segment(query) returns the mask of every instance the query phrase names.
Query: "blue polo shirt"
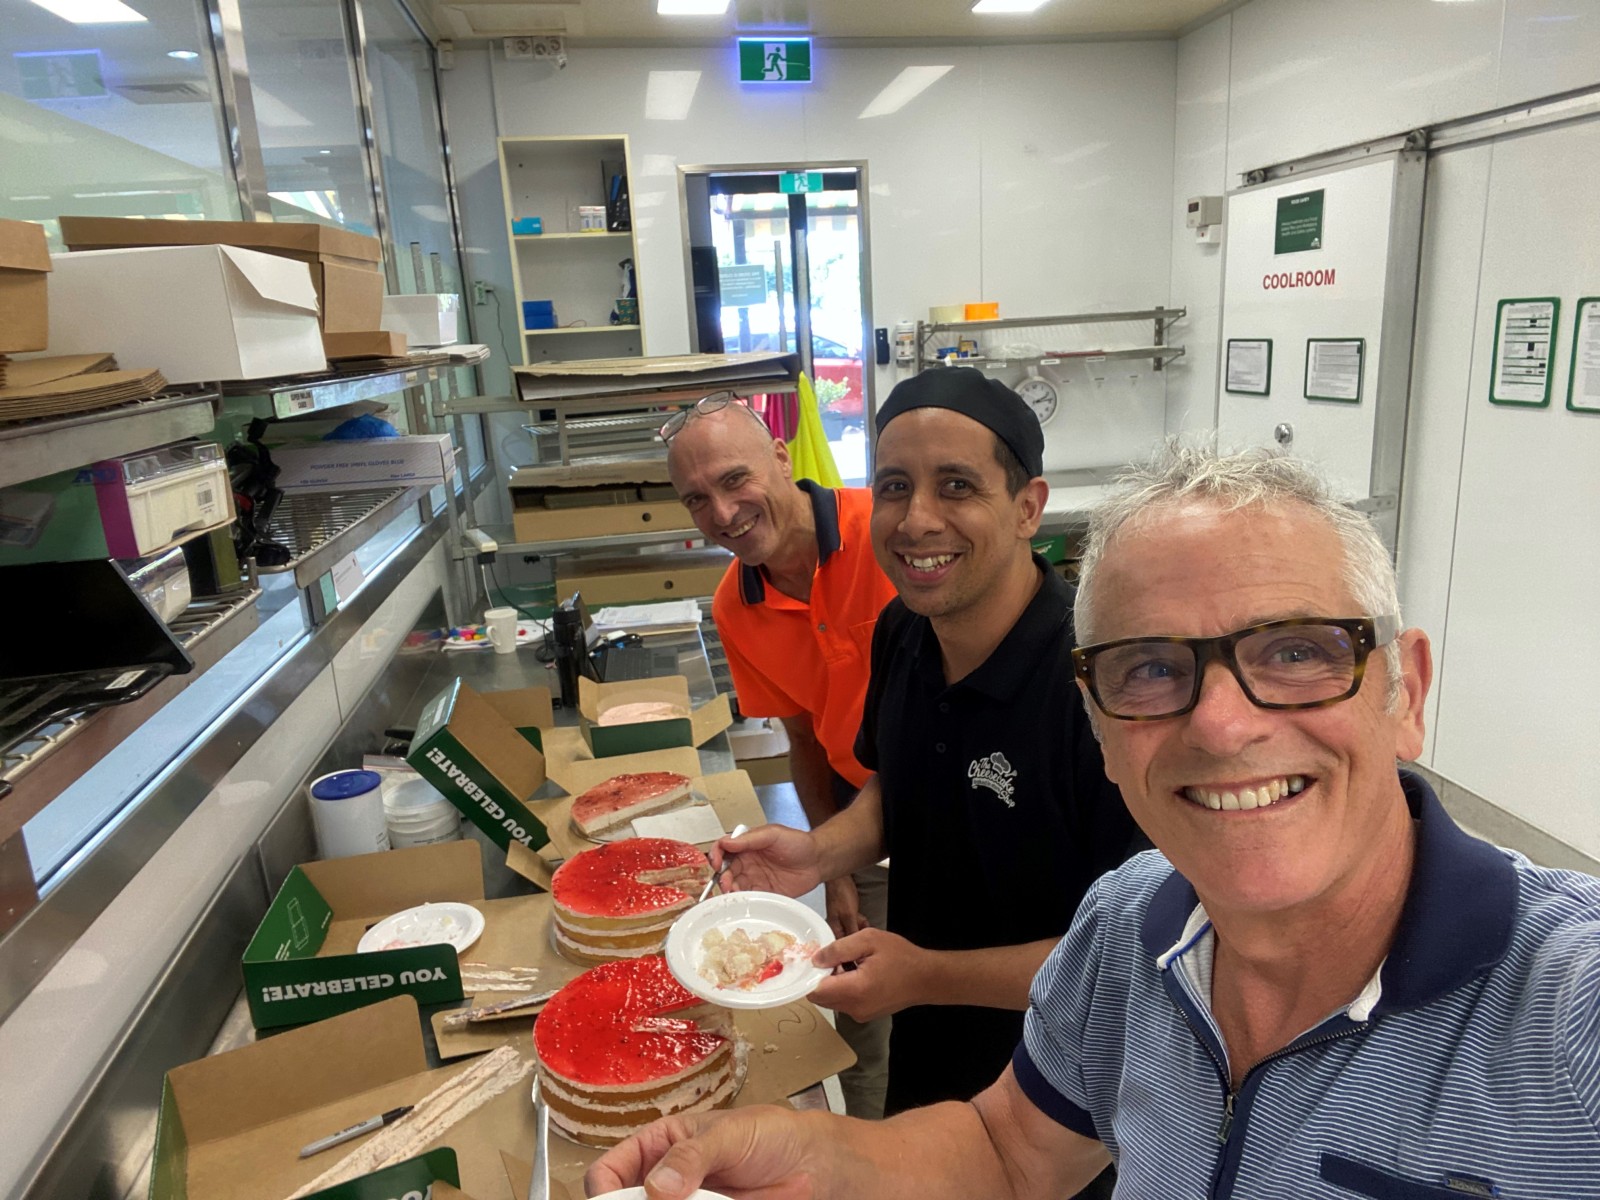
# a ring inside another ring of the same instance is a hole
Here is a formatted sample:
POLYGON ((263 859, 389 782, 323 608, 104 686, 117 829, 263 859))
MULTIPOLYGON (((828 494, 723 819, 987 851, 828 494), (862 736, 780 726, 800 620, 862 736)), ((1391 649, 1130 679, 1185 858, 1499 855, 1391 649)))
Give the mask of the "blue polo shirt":
POLYGON ((1118 1164, 1118 1195, 1157 1200, 1239 1196, 1257 1200, 1371 1197, 1381 1200, 1455 1200, 1472 1195, 1517 1200, 1600 1200, 1600 879, 1536 867, 1520 855, 1472 838, 1452 823, 1425 782, 1400 773, 1418 831, 1414 870, 1394 944, 1376 976, 1353 1002, 1251 1069, 1233 1093, 1224 1043, 1209 1008, 1212 931, 1191 885, 1154 851, 1101 878, 1034 983, 1023 1037, 1012 1062, 1021 1088, 1042 1111, 1077 1133, 1103 1141, 1118 1164))

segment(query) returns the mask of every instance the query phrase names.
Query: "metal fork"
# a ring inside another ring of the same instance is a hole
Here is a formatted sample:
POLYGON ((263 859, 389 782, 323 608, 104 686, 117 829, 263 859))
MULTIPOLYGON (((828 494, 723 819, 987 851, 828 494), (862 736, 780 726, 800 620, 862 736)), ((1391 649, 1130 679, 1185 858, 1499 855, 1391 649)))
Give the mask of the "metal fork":
POLYGON ((548 1126, 549 1118, 548 1108, 541 1094, 539 1078, 536 1072, 533 1079, 531 1097, 534 1111, 536 1140, 527 1200, 549 1200, 548 1126))
MULTIPOLYGON (((702 892, 698 898, 697 903, 705 901, 726 870, 729 861, 725 852, 722 865, 713 871, 702 892)), ((749 830, 747 825, 740 822, 728 836, 737 838, 749 830)))

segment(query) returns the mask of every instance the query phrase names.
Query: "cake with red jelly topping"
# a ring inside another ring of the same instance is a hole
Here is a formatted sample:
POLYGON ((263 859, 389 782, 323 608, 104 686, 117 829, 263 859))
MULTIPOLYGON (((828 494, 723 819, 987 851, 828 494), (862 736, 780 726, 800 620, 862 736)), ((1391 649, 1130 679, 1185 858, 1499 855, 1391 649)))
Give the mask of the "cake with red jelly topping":
POLYGON ((726 1010, 703 1004, 675 980, 660 955, 601 964, 563 986, 540 1014, 532 1030, 542 1087, 553 1125, 564 1135, 585 1145, 613 1146, 662 1116, 727 1106, 742 1085, 747 1055, 726 1010))
POLYGON ((591 838, 629 824, 635 817, 673 807, 687 800, 691 792, 691 782, 688 777, 672 772, 648 772, 616 775, 575 797, 572 808, 572 820, 579 832, 591 838))
POLYGON ((671 925, 695 901, 712 871, 705 855, 689 844, 666 838, 630 838, 581 852, 556 869, 551 883, 556 947, 564 954, 580 962, 593 963, 660 953, 671 925))

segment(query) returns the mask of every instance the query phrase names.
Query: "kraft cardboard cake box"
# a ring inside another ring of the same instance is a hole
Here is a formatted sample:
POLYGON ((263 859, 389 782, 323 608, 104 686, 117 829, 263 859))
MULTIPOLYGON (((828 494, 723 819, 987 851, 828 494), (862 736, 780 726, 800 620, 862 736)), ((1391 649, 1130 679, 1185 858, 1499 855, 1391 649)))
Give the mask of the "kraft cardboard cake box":
POLYGON ((688 681, 684 676, 663 676, 648 679, 598 683, 585 677, 579 677, 579 708, 582 734, 595 759, 676 747, 699 747, 733 723, 729 697, 723 693, 696 709, 691 704, 688 681), (620 705, 636 703, 661 703, 685 713, 685 717, 601 725, 603 714, 620 705))
POLYGON ((537 686, 519 689, 499 690, 483 693, 483 698, 516 729, 519 734, 541 753, 546 753, 545 731, 555 728, 553 697, 549 687, 537 686))
POLYGON ((367 927, 387 916, 422 903, 452 901, 473 904, 488 916, 489 902, 485 902, 481 855, 476 843, 458 841, 303 864, 291 870, 246 949, 242 963, 247 1003, 257 1030, 312 1022, 397 995, 412 995, 422 1004, 461 1000, 463 993, 457 952, 447 944, 358 953, 355 947, 367 927))
POLYGON ((544 755, 488 700, 458 678, 424 707, 406 761, 504 850, 515 841, 536 850, 548 842, 548 833, 525 803, 546 780, 544 755))
MULTIPOLYGON (((300 1147, 388 1109, 417 1102, 463 1068, 460 1064, 429 1071, 416 1001, 398 998, 171 1069, 164 1078, 149 1191, 150 1200, 280 1200, 318 1178, 365 1138, 302 1160, 300 1147)), ((481 1116, 498 1102, 528 1108, 526 1087, 516 1088, 514 1097, 503 1092, 413 1157, 307 1195, 307 1200, 405 1200, 407 1196, 449 1200, 466 1195, 499 1196, 505 1186, 501 1148, 532 1155, 531 1120, 528 1135, 485 1134, 481 1116)))

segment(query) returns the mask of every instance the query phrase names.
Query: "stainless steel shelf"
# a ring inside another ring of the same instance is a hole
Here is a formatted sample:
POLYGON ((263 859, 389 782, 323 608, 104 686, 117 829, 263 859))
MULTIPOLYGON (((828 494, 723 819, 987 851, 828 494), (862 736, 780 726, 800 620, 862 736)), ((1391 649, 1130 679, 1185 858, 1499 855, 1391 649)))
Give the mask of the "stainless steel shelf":
POLYGON ((1043 365, 1055 365, 1078 362, 1092 364, 1104 360, 1139 359, 1147 358, 1166 362, 1183 356, 1186 352, 1183 346, 1151 346, 1088 352, 1079 351, 1037 356, 1016 356, 1004 358, 981 358, 933 359, 932 365, 966 366, 996 370, 1018 366, 1043 365))
MULTIPOLYGON (((564 425, 568 434, 598 433, 614 433, 646 430, 653 432, 659 428, 663 420, 662 414, 656 412, 606 417, 572 418, 565 420, 564 425)), ((536 436, 556 436, 560 431, 560 423, 555 422, 523 424, 524 431, 536 436)))
POLYGON ((743 382, 727 385, 717 382, 695 387, 567 397, 540 396, 524 400, 516 396, 473 396, 443 401, 435 405, 435 416, 507 412, 527 414, 531 410, 554 410, 570 428, 574 420, 565 416, 565 412, 584 412, 588 413, 658 407, 675 407, 691 404, 713 391, 730 391, 741 397, 794 393, 798 386, 793 380, 775 380, 771 382, 743 382))
POLYGON ((256 566, 257 573, 265 575, 294 571, 297 587, 308 588, 345 556, 361 546, 386 523, 399 515, 407 503, 415 503, 426 489, 415 487, 338 493, 291 493, 283 496, 263 536, 290 549, 291 559, 281 566, 256 566))
MULTIPOLYGON (((553 555, 620 549, 639 546, 700 540, 704 537, 695 529, 641 531, 634 533, 556 541, 516 542, 512 525, 482 525, 483 530, 498 542, 498 554, 530 554, 553 555)), ((457 557, 464 556, 463 552, 457 551, 457 557)))
MULTIPOLYGON (((168 626, 195 661, 193 672, 168 677, 147 694, 129 703, 77 715, 49 725, 0 757, 0 781, 13 789, 0 803, 0 831, 16 829, 90 769, 150 717, 257 629, 259 588, 251 586, 225 596, 198 598, 168 626), (65 746, 72 746, 72 754, 58 753, 65 746)), ((2 841, 10 832, 0 832, 2 841)))
POLYGON ((386 369, 369 374, 334 373, 288 377, 279 379, 242 381, 222 384, 222 392, 227 398, 255 402, 272 410, 272 415, 281 418, 301 416, 392 394, 429 383, 453 365, 431 357, 419 365, 386 369))
POLYGON ((104 459, 211 432, 215 421, 216 391, 168 395, 89 413, 47 418, 0 426, 0 488, 27 481, 104 459))
POLYGON ((1060 316, 1003 318, 988 320, 939 323, 921 323, 926 332, 1009 329, 1074 324, 1091 324, 1151 320, 1174 321, 1186 315, 1186 308, 1157 308, 1148 310, 1075 314, 1060 316))

